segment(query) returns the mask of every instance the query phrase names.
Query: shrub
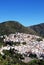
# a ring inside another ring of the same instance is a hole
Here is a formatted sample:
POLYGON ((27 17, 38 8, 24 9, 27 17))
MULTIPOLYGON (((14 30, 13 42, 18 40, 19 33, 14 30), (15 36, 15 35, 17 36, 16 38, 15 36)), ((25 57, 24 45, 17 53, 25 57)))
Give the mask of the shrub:
POLYGON ((24 45, 27 43, 25 42, 21 43, 24 45))
POLYGON ((20 42, 13 42, 14 45, 20 45, 20 42))
POLYGON ((42 38, 38 38, 36 39, 38 42, 43 41, 42 38))
POLYGON ((37 55, 35 54, 30 53, 29 57, 33 58, 37 58, 37 55))

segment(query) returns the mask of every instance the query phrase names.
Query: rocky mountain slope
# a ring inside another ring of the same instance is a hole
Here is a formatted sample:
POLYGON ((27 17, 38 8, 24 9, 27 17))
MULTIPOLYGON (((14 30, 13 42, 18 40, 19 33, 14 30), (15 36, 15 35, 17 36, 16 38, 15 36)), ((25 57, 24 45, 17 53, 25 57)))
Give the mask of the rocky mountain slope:
POLYGON ((7 21, 0 23, 0 35, 7 34, 7 35, 13 33, 17 32, 24 33, 29 33, 34 35, 38 35, 44 37, 44 23, 39 24, 27 27, 23 26, 23 25, 16 21, 7 21))
POLYGON ((16 21, 5 21, 7 22, 0 23, 0 35, 3 34, 1 35, 6 34, 8 34, 18 32, 22 33, 20 32, 27 33, 36 34, 36 32, 29 28, 29 29, 16 21))
POLYGON ((37 34, 43 37, 44 37, 44 23, 41 23, 41 24, 30 26, 29 28, 33 29, 36 33, 39 33, 37 34))

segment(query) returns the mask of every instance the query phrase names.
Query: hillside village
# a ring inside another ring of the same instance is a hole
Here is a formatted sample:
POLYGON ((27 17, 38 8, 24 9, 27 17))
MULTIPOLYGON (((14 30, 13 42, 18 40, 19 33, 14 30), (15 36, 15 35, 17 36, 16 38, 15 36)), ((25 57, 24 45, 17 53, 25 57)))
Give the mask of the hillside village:
MULTIPOLYGON (((32 54, 36 54, 38 59, 44 59, 44 39, 38 36, 29 34, 21 33, 17 33, 13 34, 10 34, 7 36, 8 35, 0 36, 1 39, 2 37, 3 39, 3 42, 6 43, 8 42, 9 45, 9 41, 10 42, 14 43, 14 44, 11 45, 13 46, 7 45, 8 46, 3 46, 0 48, 0 52, 3 56, 3 53, 4 55, 3 50, 9 50, 10 48, 13 49, 17 50, 19 52, 16 52, 26 56, 26 57, 30 57, 29 56, 32 52, 32 54), (14 45, 16 44, 15 43, 17 44, 18 42, 18 45, 14 45), (5 38, 3 38, 3 37, 4 37, 5 38), (20 44, 19 45, 19 43, 20 43, 20 44)), ((28 61, 29 61, 29 60, 28 59, 28 61)))

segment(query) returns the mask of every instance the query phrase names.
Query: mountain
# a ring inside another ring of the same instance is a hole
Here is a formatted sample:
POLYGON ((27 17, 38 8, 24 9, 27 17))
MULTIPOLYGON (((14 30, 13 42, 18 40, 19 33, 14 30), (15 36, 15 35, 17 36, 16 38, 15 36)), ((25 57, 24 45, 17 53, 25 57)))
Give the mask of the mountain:
POLYGON ((17 32, 24 33, 36 34, 37 33, 30 28, 28 28, 19 23, 20 22, 14 21, 6 21, 2 23, 0 23, 0 35, 7 34, 8 36, 8 34, 17 32))
POLYGON ((44 23, 39 24, 27 27, 23 26, 23 25, 16 21, 6 21, 1 23, 0 24, 0 35, 7 34, 8 36, 8 34, 17 32, 24 33, 28 33, 38 35, 44 37, 44 23))
POLYGON ((30 26, 29 28, 33 29, 36 33, 39 33, 37 34, 43 37, 44 37, 44 23, 41 23, 41 24, 30 26))

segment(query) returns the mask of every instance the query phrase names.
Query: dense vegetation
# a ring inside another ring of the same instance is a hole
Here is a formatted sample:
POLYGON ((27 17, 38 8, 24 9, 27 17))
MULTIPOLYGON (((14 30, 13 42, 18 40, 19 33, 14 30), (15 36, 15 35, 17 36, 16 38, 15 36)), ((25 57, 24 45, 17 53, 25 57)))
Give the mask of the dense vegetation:
POLYGON ((0 65, 25 65, 25 63, 20 60, 23 59, 24 59, 22 55, 14 52, 14 49, 10 49, 8 52, 7 50, 2 52, 4 52, 4 55, 1 55, 0 53, 0 65))
POLYGON ((27 63, 27 65, 44 65, 44 60, 32 60, 31 62, 27 63))
POLYGON ((4 50, 3 53, 4 51, 4 55, 1 55, 0 53, 0 65, 44 65, 44 60, 41 60, 35 59, 27 63, 22 62, 21 60, 25 58, 20 54, 14 52, 14 49, 10 49, 9 51, 5 50, 7 51, 4 50))

